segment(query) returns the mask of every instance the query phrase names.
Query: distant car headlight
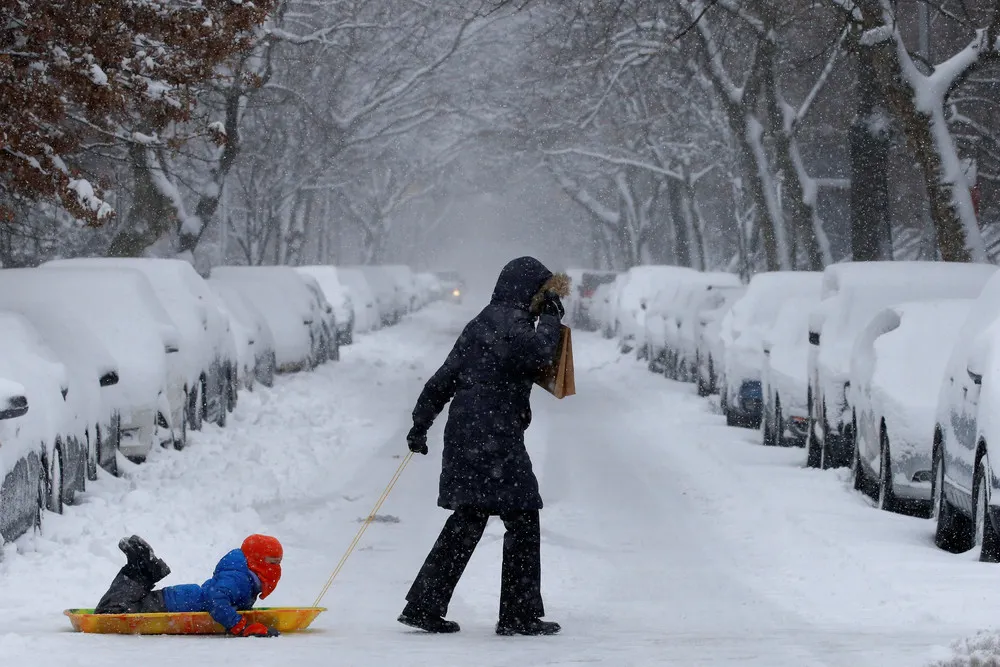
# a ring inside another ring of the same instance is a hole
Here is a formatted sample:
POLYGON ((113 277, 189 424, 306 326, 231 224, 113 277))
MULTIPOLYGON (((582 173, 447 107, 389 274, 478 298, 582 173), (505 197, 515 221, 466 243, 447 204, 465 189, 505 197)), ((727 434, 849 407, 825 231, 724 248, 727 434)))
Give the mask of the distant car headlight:
POLYGON ((452 293, 454 295, 452 296, 458 297, 462 294, 461 293, 459 289, 454 289, 452 293))

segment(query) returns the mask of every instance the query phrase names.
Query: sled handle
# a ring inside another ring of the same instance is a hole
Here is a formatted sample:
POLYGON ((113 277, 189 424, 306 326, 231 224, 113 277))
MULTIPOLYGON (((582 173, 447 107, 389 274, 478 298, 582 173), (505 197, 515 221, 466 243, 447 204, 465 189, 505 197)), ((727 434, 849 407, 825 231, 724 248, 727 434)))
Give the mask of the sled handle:
POLYGON ((364 533, 373 520, 395 485, 413 455, 411 450, 404 458, 370 513, 363 523, 355 537, 331 574, 314 603, 313 607, 319 607, 321 601, 342 569, 347 560, 359 542, 364 533))

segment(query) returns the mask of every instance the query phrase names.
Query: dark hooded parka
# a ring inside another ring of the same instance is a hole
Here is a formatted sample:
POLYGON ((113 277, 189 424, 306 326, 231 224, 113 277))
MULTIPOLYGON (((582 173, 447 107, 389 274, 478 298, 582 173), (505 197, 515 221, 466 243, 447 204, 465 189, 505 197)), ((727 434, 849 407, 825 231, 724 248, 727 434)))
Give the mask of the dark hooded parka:
POLYGON ((444 508, 476 507, 494 514, 541 509, 543 504, 524 440, 524 432, 531 420, 529 399, 534 380, 545 366, 553 363, 560 333, 559 319, 552 315, 539 315, 536 328, 535 319, 543 288, 549 289, 556 278, 541 262, 528 256, 510 261, 502 270, 489 305, 466 326, 443 365, 426 384, 413 411, 414 425, 426 431, 450 399, 451 403, 445 434, 438 505, 444 508))

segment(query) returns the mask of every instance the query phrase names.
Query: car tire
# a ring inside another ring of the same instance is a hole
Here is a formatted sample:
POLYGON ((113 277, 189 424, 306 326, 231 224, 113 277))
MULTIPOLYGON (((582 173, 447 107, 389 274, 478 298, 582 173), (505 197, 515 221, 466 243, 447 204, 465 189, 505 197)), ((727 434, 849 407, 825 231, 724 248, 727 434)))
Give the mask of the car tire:
POLYGON ((98 476, 98 472, 100 453, 100 430, 98 426, 95 431, 93 446, 91 446, 90 429, 85 430, 86 446, 86 464, 86 477, 87 481, 96 481, 98 476))
POLYGON ((998 535, 989 512, 991 494, 990 475, 988 456, 984 454, 977 466, 974 484, 974 520, 975 530, 973 544, 982 547, 979 558, 981 562, 995 563, 1000 562, 1000 535, 998 535))
POLYGON ((852 461, 851 468, 852 484, 854 491, 859 491, 863 493, 867 493, 867 480, 861 460, 859 440, 857 436, 857 431, 855 428, 854 432, 852 461))
POLYGON ((64 507, 64 491, 63 487, 64 465, 62 447, 57 444, 52 451, 52 459, 47 476, 47 488, 46 509, 57 514, 62 514, 64 507))
POLYGON ((878 486, 877 507, 883 511, 892 512, 898 512, 898 504, 893 490, 891 456, 890 443, 887 431, 884 426, 880 430, 880 464, 878 486))
POLYGON ((780 400, 780 395, 776 394, 775 401, 774 420, 772 426, 773 437, 775 446, 784 446, 785 444, 783 434, 783 417, 780 400))
POLYGON ((34 531, 40 533, 43 526, 43 515, 44 511, 47 507, 48 491, 48 483, 46 474, 43 465, 39 465, 39 470, 37 488, 37 501, 35 514, 33 518, 32 525, 34 531))
POLYGON ((822 462, 822 453, 821 448, 815 436, 815 420, 811 415, 809 418, 806 445, 806 467, 820 469, 822 462))
POLYGON ((936 520, 935 537, 935 543, 938 548, 951 553, 963 553, 973 547, 975 536, 973 522, 959 512, 948 500, 944 492, 943 483, 945 470, 941 445, 937 445, 934 450, 932 469, 932 511, 936 520))
POLYGON ((199 381, 195 383, 194 391, 188 393, 187 428, 191 430, 198 431, 202 430, 204 413, 203 407, 204 397, 204 388, 202 382, 199 381))

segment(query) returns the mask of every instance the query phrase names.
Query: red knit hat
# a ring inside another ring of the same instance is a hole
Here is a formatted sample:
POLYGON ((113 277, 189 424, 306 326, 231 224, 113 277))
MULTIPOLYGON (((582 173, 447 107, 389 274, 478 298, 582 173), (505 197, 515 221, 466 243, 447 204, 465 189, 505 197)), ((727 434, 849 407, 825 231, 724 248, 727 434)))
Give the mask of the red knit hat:
POLYGON ((281 562, 283 554, 282 544, 275 538, 267 535, 253 534, 246 538, 241 546, 241 550, 246 558, 250 570, 260 579, 262 588, 261 599, 266 598, 275 588, 281 576, 281 562))

